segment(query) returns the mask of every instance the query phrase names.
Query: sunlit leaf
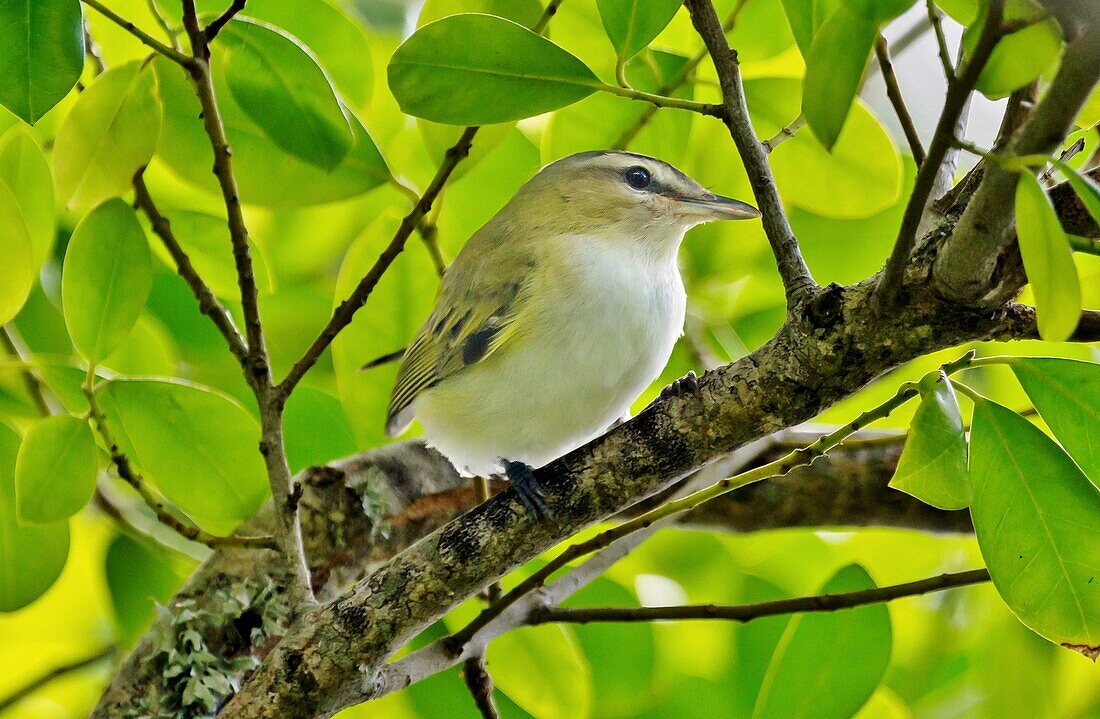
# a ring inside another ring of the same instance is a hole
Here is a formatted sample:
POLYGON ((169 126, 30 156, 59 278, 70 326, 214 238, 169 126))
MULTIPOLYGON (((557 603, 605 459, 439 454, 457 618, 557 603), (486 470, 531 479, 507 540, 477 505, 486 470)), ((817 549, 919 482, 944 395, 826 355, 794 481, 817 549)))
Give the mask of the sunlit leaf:
POLYGON ((548 624, 521 628, 498 637, 487 647, 486 658, 496 686, 522 708, 539 719, 582 719, 591 716, 592 680, 589 667, 567 629, 560 626, 548 624))
MULTIPOLYGON (((1003 97, 1038 78, 1060 55, 1062 42, 1061 27, 1056 20, 1050 19, 1029 26, 999 40, 980 75, 976 88, 990 98, 1003 97)), ((963 44, 967 53, 972 53, 981 32, 981 23, 974 23, 967 28, 963 37, 963 44)), ((1008 20, 1021 18, 1021 13, 1006 12, 1005 16, 1008 20)))
POLYGON ((162 124, 162 109, 157 95, 156 76, 147 62, 133 62, 107 71, 83 92, 65 119, 58 133, 53 150, 53 166, 55 182, 60 199, 71 209, 90 208, 106 199, 124 194, 130 186, 137 171, 148 163, 156 147, 162 124))
POLYGON ((1010 366, 1036 408, 1057 439, 1095 485, 1100 489, 1100 364, 1057 358, 1019 358, 1012 360, 1010 366))
POLYGON ((94 363, 104 358, 126 337, 144 306, 151 286, 151 263, 148 243, 134 212, 120 200, 111 200, 98 207, 84 218, 74 231, 66 252, 62 280, 62 299, 67 327, 74 344, 84 357, 94 363))
POLYGON ((843 4, 843 0, 781 0, 788 22, 800 51, 804 57, 808 57, 815 35, 820 27, 831 14, 843 4))
POLYGON ((1100 548, 1093 531, 1100 512, 1100 493, 1066 454, 1038 428, 1009 409, 988 400, 977 402, 971 436, 971 477, 974 495, 971 511, 979 545, 998 592, 1015 615, 1035 632, 1058 644, 1100 646, 1100 548))
MULTIPOLYGON (((753 712, 753 719, 777 718, 788 719, 849 719, 869 699, 881 680, 890 660, 892 638, 889 611, 883 603, 832 613, 809 613, 793 617, 773 656, 753 712)), ((850 565, 841 570, 821 588, 820 594, 832 594, 872 588, 876 585, 865 570, 857 565, 850 565)))
POLYGON ((600 81, 581 61, 552 42, 515 23, 490 15, 465 14, 447 17, 419 29, 396 50, 388 67, 389 86, 405 113, 437 122, 455 124, 488 124, 520 119, 556 109, 580 100, 596 90, 600 81), (478 42, 466 42, 471 37, 479 38, 478 42))
POLYGON ((251 516, 268 495, 266 472, 258 451, 259 427, 255 419, 237 402, 215 391, 185 382, 164 380, 116 380, 107 384, 100 396, 109 426, 120 446, 136 462, 146 478, 173 503, 208 530, 221 533, 231 530, 239 521, 251 516))
MULTIPOLYGON (((340 164, 330 172, 290 156, 266 136, 235 102, 224 78, 224 51, 216 44, 213 51, 212 69, 217 97, 230 144, 234 151, 234 168, 243 202, 280 208, 293 208, 335 201, 360 195, 388 181, 389 171, 377 147, 358 118, 349 113, 355 144, 340 164)), ((210 170, 214 157, 200 118, 200 107, 186 77, 172 64, 159 61, 154 63, 159 80, 165 115, 164 141, 160 143, 156 154, 184 181, 215 195, 219 190, 210 170)))
POLYGON ((647 46, 667 26, 682 4, 677 0, 597 0, 597 5, 606 32, 619 57, 624 60, 630 59, 647 46))
POLYGON ((15 197, 33 249, 35 267, 40 268, 51 254, 55 239, 56 229, 53 183, 49 166, 42 151, 30 133, 17 126, 0 138, 0 183, 4 183, 15 197))
POLYGON ((222 41, 228 48, 225 73, 227 84, 239 106, 273 142, 297 157, 328 170, 335 168, 348 153, 354 142, 354 136, 329 79, 306 48, 293 38, 275 27, 252 21, 239 20, 229 24, 222 32, 222 41))
MULTIPOLYGON (((196 270, 215 294, 221 297, 239 301, 240 293, 231 244, 229 240, 226 218, 190 211, 165 211, 165 215, 169 220, 175 237, 190 259, 196 270)), ((249 242, 257 285, 261 294, 273 291, 273 282, 265 255, 250 237, 249 242)), ((175 264, 159 239, 153 242, 154 252, 175 272, 175 264)))
POLYGON ((1044 340, 1062 341, 1070 336, 1078 324, 1081 307, 1081 295, 1077 272, 1068 240, 1044 188, 1032 174, 1025 172, 1020 174, 1017 187, 1015 204, 1019 245, 1028 279, 1034 293, 1039 331, 1044 340))
MULTIPOLYGON (((782 197, 797 206, 824 217, 842 219, 867 217, 893 205, 900 195, 903 174, 901 156, 892 138, 879 121, 861 100, 857 99, 831 153, 805 128, 773 150, 770 157, 782 197)), ((800 113, 800 84, 798 80, 786 78, 766 78, 745 81, 746 96, 756 129, 762 137, 771 137, 794 120, 800 113)))
POLYGON ((25 522, 44 524, 65 519, 79 511, 90 499, 95 489, 98 466, 97 449, 91 429, 86 420, 67 415, 58 415, 39 420, 28 430, 20 448, 15 473, 18 516, 25 522))
POLYGON ((23 525, 18 521, 15 479, 15 469, 20 443, 19 436, 0 422, 0 612, 11 612, 30 604, 49 588, 59 576, 68 556, 69 546, 68 521, 62 521, 44 525, 23 525))
POLYGON ((28 123, 33 124, 69 93, 80 77, 84 62, 83 16, 79 0, 6 0, 0 4, 0 85, 0 104, 28 123))
POLYGON ((5 183, 0 182, 0 266, 3 270, 0 274, 0 324, 6 323, 18 314, 26 301, 34 280, 34 251, 27 227, 17 198, 5 183))
POLYGON ((907 493, 933 506, 947 510, 961 509, 969 504, 971 496, 967 465, 967 446, 961 413, 953 387, 945 375, 929 389, 922 387, 921 402, 913 417, 901 456, 890 486, 907 493))

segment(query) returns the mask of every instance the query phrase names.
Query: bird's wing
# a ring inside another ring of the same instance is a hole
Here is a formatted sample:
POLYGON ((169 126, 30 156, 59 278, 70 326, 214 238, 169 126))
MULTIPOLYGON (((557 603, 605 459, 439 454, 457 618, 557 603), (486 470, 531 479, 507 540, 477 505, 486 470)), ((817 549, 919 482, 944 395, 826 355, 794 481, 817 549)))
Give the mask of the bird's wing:
POLYGON ((387 412, 386 431, 389 436, 396 436, 405 430, 412 419, 412 402, 422 392, 465 368, 486 358, 516 336, 520 323, 515 322, 526 306, 528 281, 533 264, 520 262, 521 272, 515 273, 516 264, 508 263, 513 270, 505 275, 494 271, 493 263, 483 261, 474 266, 456 260, 445 276, 433 313, 421 327, 403 355, 387 412))

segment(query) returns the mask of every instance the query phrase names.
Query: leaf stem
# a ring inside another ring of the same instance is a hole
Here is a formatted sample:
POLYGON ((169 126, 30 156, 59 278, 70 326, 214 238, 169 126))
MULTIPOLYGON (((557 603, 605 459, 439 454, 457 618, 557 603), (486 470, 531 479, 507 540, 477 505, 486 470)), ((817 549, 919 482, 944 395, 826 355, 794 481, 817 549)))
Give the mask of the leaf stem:
POLYGON ((80 0, 131 34, 148 47, 186 68, 191 68, 195 62, 194 58, 172 47, 161 42, 129 21, 125 19, 97 0, 80 0))
MULTIPOLYGON (((44 384, 40 378, 34 374, 31 364, 23 364, 20 374, 24 385, 28 394, 40 415, 44 417, 50 416, 52 412, 45 395, 44 384)), ((0 343, 10 356, 21 363, 26 362, 16 342, 14 328, 9 325, 0 326, 0 343)))
POLYGON ((720 118, 724 116, 724 108, 720 105, 698 102, 682 98, 670 97, 605 83, 601 83, 595 86, 597 90, 622 97, 647 102, 659 108, 671 108, 687 110, 701 114, 720 118))
POLYGON ((560 623, 625 622, 644 622, 666 620, 724 620, 745 623, 759 618, 798 613, 827 612, 892 601, 900 598, 916 596, 990 581, 988 570, 983 568, 955 573, 947 573, 921 580, 836 594, 817 595, 740 605, 691 605, 648 607, 605 607, 583 608, 543 607, 534 610, 528 619, 529 624, 560 623))
POLYGON ((875 53, 879 63, 888 98, 892 105, 898 118, 914 159, 918 167, 924 162, 926 155, 915 126, 914 120, 904 100, 897 77, 894 70, 888 43, 881 33, 877 38, 875 44, 875 53))

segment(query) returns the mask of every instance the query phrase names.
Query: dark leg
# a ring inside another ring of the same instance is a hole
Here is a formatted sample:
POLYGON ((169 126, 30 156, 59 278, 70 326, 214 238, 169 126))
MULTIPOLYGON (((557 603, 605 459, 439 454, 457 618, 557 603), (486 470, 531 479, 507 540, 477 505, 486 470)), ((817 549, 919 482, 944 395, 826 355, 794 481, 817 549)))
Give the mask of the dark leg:
POLYGON ((683 397, 698 391, 698 384, 697 377, 694 371, 689 371, 686 375, 675 380, 661 391, 659 398, 663 400, 672 397, 683 397))
POLYGON ((514 487, 521 502, 529 514, 537 520, 542 518, 553 519, 553 514, 545 501, 545 495, 534 474, 532 467, 522 462, 514 462, 502 458, 505 474, 514 487))

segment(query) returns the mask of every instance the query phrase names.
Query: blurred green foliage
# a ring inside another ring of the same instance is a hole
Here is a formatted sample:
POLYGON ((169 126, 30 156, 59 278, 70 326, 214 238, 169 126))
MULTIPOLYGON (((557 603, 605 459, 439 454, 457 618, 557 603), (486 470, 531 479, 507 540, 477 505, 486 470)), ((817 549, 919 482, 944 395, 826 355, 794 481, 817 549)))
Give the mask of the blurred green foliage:
MULTIPOLYGON (((784 530, 739 537, 664 530, 571 599, 568 606, 742 603, 900 582, 989 563, 1010 611, 992 586, 979 586, 830 615, 767 618, 744 625, 710 622, 531 627, 508 634, 489 646, 488 659, 504 717, 573 718, 809 717, 874 719, 1004 717, 1100 719, 1100 689, 1093 665, 1030 632, 1012 613, 1045 637, 1079 637, 1074 601, 1088 639, 1095 642, 1096 596, 1059 559, 1094 569, 1096 505, 1096 364, 1020 364, 967 371, 962 381, 1008 408, 1039 407, 1036 425, 989 401, 981 401, 975 453, 986 470, 974 513, 1016 511, 1013 530, 1032 542, 1055 507, 1057 530, 1037 546, 1028 578, 1055 597, 1035 607, 1039 589, 1004 586, 1018 558, 979 528, 978 539, 888 530, 784 530), (1004 462, 1014 451, 1023 470, 1012 476, 1004 462), (1018 503, 1023 486, 1036 489, 1031 503, 1018 503)), ((484 129, 430 216, 447 259, 544 163, 575 151, 619 144, 669 161, 722 194, 749 198, 752 189, 725 128, 715 119, 596 90, 621 74, 636 90, 705 103, 719 100, 716 77, 684 10, 664 1, 656 14, 644 2, 565 0, 543 40, 528 31, 542 13, 536 1, 427 0, 418 18, 403 4, 344 0, 249 0, 246 21, 230 23, 213 47, 214 84, 234 154, 275 374, 284 375, 385 245, 461 129, 437 122, 507 121, 484 129), (502 52, 510 55, 515 76, 486 80, 502 52), (458 12, 493 13, 500 18, 448 18, 458 12)), ((54 410, 81 416, 89 410, 81 387, 90 376, 120 444, 173 510, 215 533, 252 514, 267 495, 254 403, 236 364, 147 225, 125 206, 134 172, 147 163, 146 181, 194 264, 241 324, 239 293, 199 108, 184 72, 101 15, 84 8, 90 35, 108 71, 98 78, 90 60, 76 83, 76 0, 49 0, 20 15, 0 1, 0 76, 18 79, 0 85, 0 118, 0 312, 46 384, 54 410), (23 66, 13 60, 12 27, 41 39, 23 66)), ((915 172, 913 161, 858 95, 874 33, 911 3, 861 0, 718 0, 740 58, 751 115, 762 140, 773 137, 804 112, 811 128, 774 147, 770 160, 793 226, 818 282, 853 283, 878 270, 893 243, 915 172)), ((88 508, 87 435, 46 424, 24 385, 19 361, 0 359, 0 578, 0 697, 55 666, 115 644, 129 647, 195 566, 195 556, 120 531, 101 512, 88 508), (43 509, 41 477, 66 468, 43 509)), ((438 279, 429 253, 415 237, 286 407, 287 454, 293 471, 379 446, 394 366, 360 372, 363 363, 404 346, 430 308, 438 279)), ((682 262, 690 298, 690 332, 659 380, 637 401, 640 408, 668 381, 702 365, 700 346, 723 362, 740 357, 770 337, 785 317, 785 300, 763 232, 756 222, 700 226, 686 239, 682 262)), ((943 383, 881 424, 915 431, 939 440, 909 449, 912 472, 936 465, 938 485, 902 487, 929 501, 964 507, 962 429, 972 410, 943 383)), ((1044 21, 1009 36, 979 86, 996 97, 1049 72, 1062 46, 1056 24, 1044 21)), ((456 669, 339 716, 401 719, 477 716, 456 669)), ((5 718, 86 716, 111 669, 101 664, 57 680, 4 713, 5 718)), ((1078 254, 1023 296, 1059 309, 1100 304, 1100 261, 1078 254), (1080 300, 1043 299, 1070 291, 1072 273, 1080 274, 1080 300)), ((820 421, 842 423, 958 354, 956 350, 922 358, 827 411, 820 421)), ((161 6, 170 29, 180 22, 177 2, 113 0, 111 8, 163 42, 170 42, 151 11, 161 6)), ((978 351, 1097 359, 1095 347, 1052 343, 1010 346, 989 343, 978 351)), ((478 610, 471 599, 424 633, 418 645, 458 627, 478 610)), ((972 29, 981 13, 979 0, 943 0, 943 9, 972 29)), ((140 517, 144 509, 115 478, 104 482, 140 517)), ((1099 118, 1095 97, 1078 122, 1084 129, 1099 118)), ((200 0, 200 12, 219 12, 225 0, 200 0)), ((1061 250, 1056 231, 1037 238, 1061 250)), ((1045 219, 1042 192, 1030 204, 1045 219)))

